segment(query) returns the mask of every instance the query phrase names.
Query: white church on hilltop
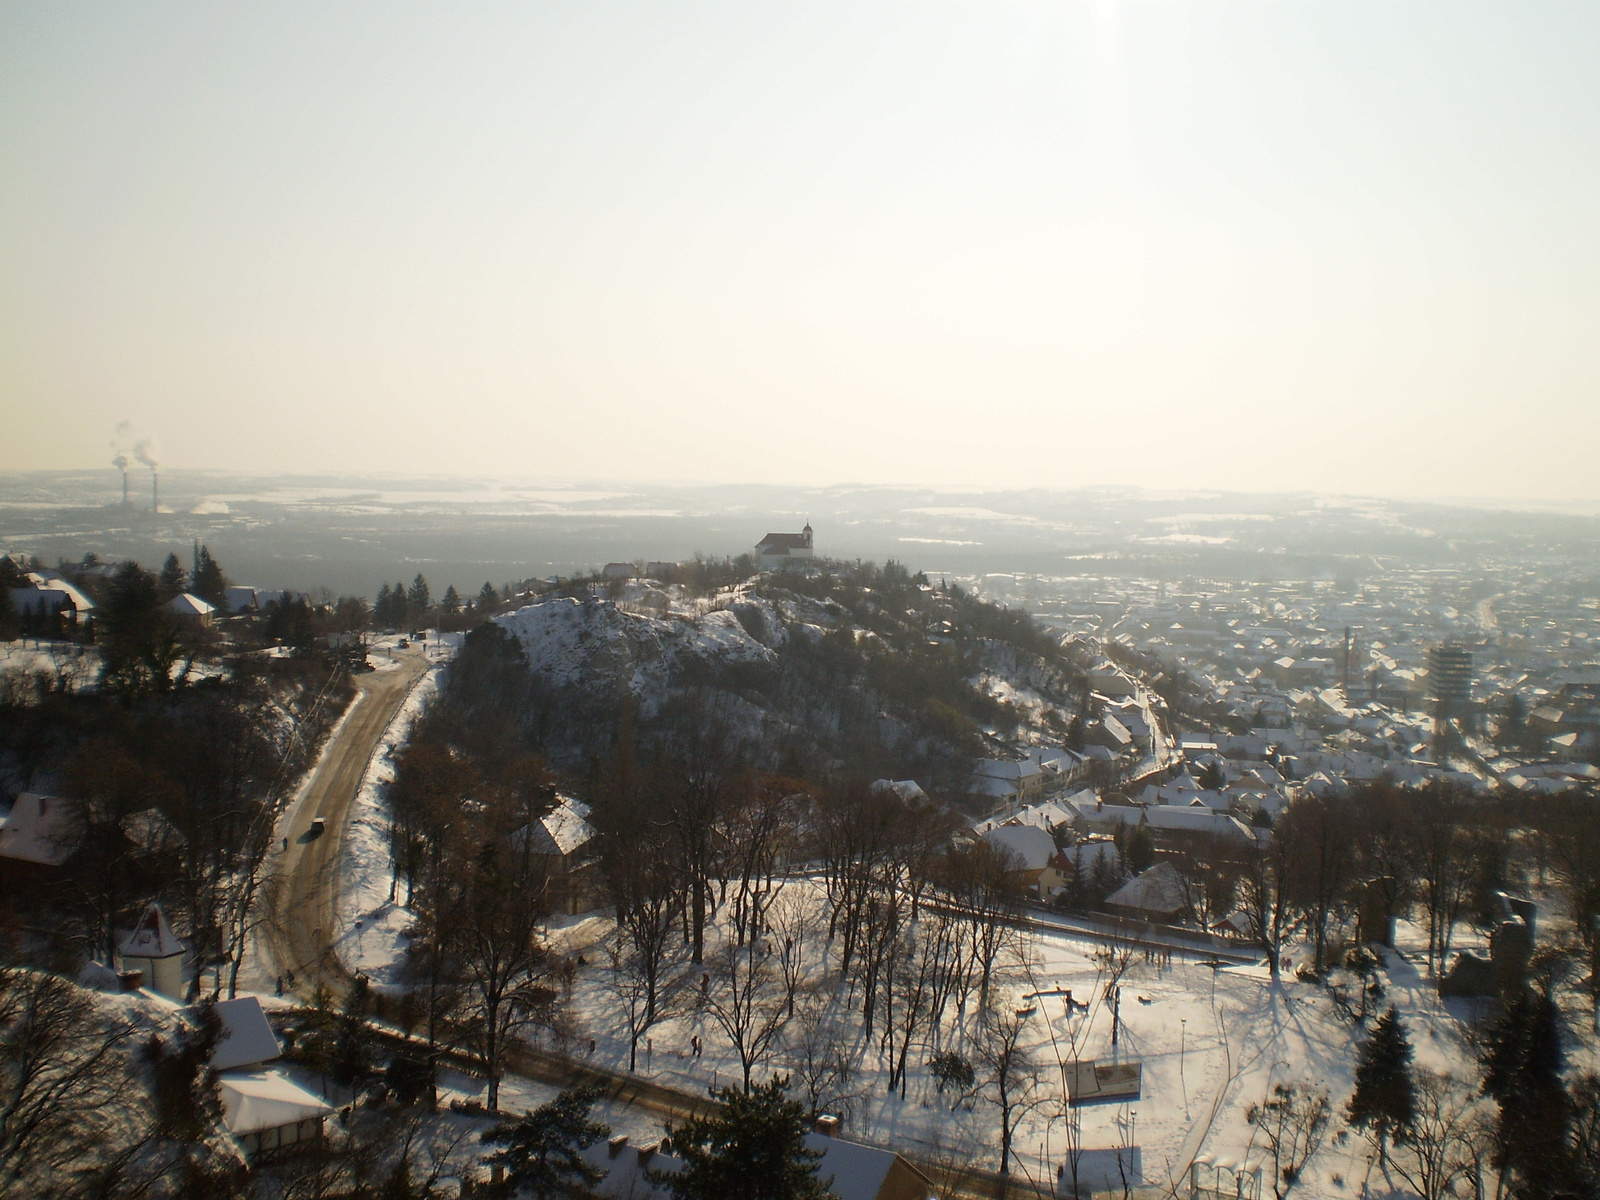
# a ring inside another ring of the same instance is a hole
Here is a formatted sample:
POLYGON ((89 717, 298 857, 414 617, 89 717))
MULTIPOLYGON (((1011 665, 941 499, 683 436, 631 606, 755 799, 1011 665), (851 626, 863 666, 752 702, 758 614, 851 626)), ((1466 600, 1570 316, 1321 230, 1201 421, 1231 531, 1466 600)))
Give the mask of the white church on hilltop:
POLYGON ((810 560, 813 555, 813 530, 808 522, 800 533, 768 533, 754 549, 754 554, 762 570, 780 570, 804 560, 810 560))

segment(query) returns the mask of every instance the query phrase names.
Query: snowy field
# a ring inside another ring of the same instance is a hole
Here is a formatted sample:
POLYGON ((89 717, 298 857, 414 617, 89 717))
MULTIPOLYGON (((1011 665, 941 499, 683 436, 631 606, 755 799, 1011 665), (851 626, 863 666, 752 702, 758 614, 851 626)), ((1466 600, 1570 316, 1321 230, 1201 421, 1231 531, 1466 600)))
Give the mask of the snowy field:
MULTIPOLYGON (((1145 1185, 1164 1186, 1183 1176, 1196 1155, 1263 1161, 1243 1114, 1279 1083, 1327 1088, 1335 1104, 1343 1104, 1352 1086, 1357 1034, 1322 987, 1285 977, 1275 986, 1264 966, 1218 966, 1175 953, 1164 963, 1137 952, 1122 982, 1121 1027, 1116 1048, 1111 1045, 1111 1012, 1103 997, 1106 975, 1093 956, 1097 943, 1085 937, 1052 933, 1033 937, 1026 964, 1014 970, 1002 1008, 1033 1008, 1023 1037, 1038 1068, 1037 1104, 1020 1119, 1012 1173, 1034 1179, 1054 1175, 1063 1150, 1060 1064, 1075 1058, 1142 1063, 1142 1089, 1138 1100, 1081 1105, 1081 1146, 1091 1151, 1136 1146, 1145 1185), (1090 1006, 1069 1016, 1061 991, 1090 1006)), ((859 1012, 844 1012, 843 997, 832 997, 842 1029, 855 1030, 860 1066, 843 1133, 940 1162, 973 1161, 992 1170, 998 1166, 998 1111, 982 1098, 951 1110, 915 1049, 906 1100, 887 1094, 887 1065, 874 1045, 861 1045, 859 1012)), ((580 1052, 595 1039, 594 1061, 622 1071, 627 1068, 627 1031, 603 964, 610 921, 596 915, 553 930, 553 940, 586 959, 575 992, 580 1052)), ((739 1082, 739 1063, 710 1015, 692 1005, 651 1032, 653 1053, 640 1055, 640 1071, 660 1082, 692 1091, 739 1082), (689 1049, 695 1035, 705 1047, 698 1058, 689 1049)), ((1471 1059, 1461 1026, 1409 960, 1393 954, 1386 963, 1384 1004, 1395 1003, 1411 1030, 1419 1065, 1462 1073, 1471 1059)), ((1335 1175, 1356 1195, 1367 1172, 1368 1144, 1356 1137, 1336 1145, 1337 1122, 1301 1190, 1306 1195, 1339 1195, 1335 1175)), ((757 1076, 793 1069, 789 1054, 782 1048, 757 1076)), ((948 1030, 946 1045, 961 1050, 969 1027, 948 1030)))
MULTIPOLYGON (((1023 1037, 1037 1069, 1036 1102, 1019 1119, 1011 1171, 1021 1179, 1053 1178, 1065 1152, 1060 1063, 1076 1058, 1143 1065, 1142 1089, 1136 1101, 1087 1103, 1077 1108, 1086 1152, 1135 1147, 1143 1186, 1165 1188, 1182 1179, 1198 1155, 1271 1167, 1244 1113, 1280 1083, 1328 1091, 1335 1113, 1324 1143, 1295 1192, 1306 1197, 1396 1193, 1370 1164, 1371 1146, 1356 1134, 1341 1134, 1361 1032, 1321 986, 1285 976, 1274 984, 1264 966, 1218 965, 1175 952, 1166 960, 1137 951, 1122 981, 1121 1028, 1116 1048, 1111 1045, 1111 1013, 1103 997, 1106 976, 1090 938, 1051 932, 1033 936, 1023 963, 1006 983, 1002 1009, 1034 1008, 1023 1037), (1090 1010, 1069 1015, 1062 994, 1067 989, 1090 1010)), ((927 1050, 914 1051, 905 1100, 889 1092, 887 1064, 876 1045, 862 1044, 859 1013, 841 994, 824 997, 860 1059, 847 1103, 844 1136, 900 1149, 928 1162, 998 1167, 998 1110, 981 1098, 953 1106, 927 1072, 927 1050)), ((585 1060, 623 1072, 628 1066, 628 1032, 606 962, 611 920, 599 913, 555 920, 549 929, 553 948, 583 959, 573 994, 574 1038, 560 1047, 585 1060)), ((1394 1004, 1408 1025, 1418 1066, 1477 1079, 1467 1036, 1471 1004, 1442 1001, 1411 958, 1421 958, 1419 932, 1402 924, 1400 954, 1388 953, 1380 975, 1385 994, 1373 1011, 1394 1004)), ((739 1061, 709 1012, 695 1004, 694 968, 676 1015, 651 1030, 639 1053, 639 1074, 691 1093, 740 1082, 739 1061), (693 1055, 691 1038, 699 1037, 704 1053, 693 1055)), ((392 932, 406 917, 380 905, 370 911, 365 935, 342 943, 360 953, 350 958, 383 982, 404 944, 392 932)), ((661 1123, 640 1110, 606 1106, 599 1115, 635 1137, 654 1137, 661 1123)), ((510 1078, 503 1086, 502 1107, 515 1111, 549 1100, 555 1089, 510 1078)), ((758 1079, 795 1068, 797 1021, 778 1051, 755 1071, 758 1079)), ((482 1081, 457 1073, 444 1082, 450 1096, 482 1096, 482 1081)), ((962 1028, 947 1022, 944 1047, 966 1050, 971 1016, 962 1028)), ((829 948, 818 938, 809 950, 818 967, 829 948)), ((383 875, 378 899, 387 901, 387 875, 383 875)), ((1593 1059, 1592 1042, 1577 1057, 1593 1059)), ((791 883, 798 895, 814 885, 791 883)))
POLYGON ((0 676, 14 676, 31 679, 42 675, 52 687, 58 686, 64 677, 70 688, 77 689, 93 683, 100 673, 100 655, 97 647, 72 643, 27 638, 0 642, 0 676))

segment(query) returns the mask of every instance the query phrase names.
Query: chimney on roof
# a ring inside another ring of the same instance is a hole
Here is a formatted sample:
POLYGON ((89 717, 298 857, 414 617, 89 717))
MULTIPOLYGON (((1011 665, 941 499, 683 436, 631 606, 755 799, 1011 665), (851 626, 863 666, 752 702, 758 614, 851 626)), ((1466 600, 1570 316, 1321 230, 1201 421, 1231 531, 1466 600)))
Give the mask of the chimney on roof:
POLYGON ((611 1137, 608 1141, 608 1157, 615 1158, 621 1152, 628 1142, 628 1135, 624 1134, 619 1134, 611 1137))
POLYGON ((831 1138, 837 1136, 841 1124, 840 1119, 837 1115, 829 1114, 822 1114, 817 1117, 814 1128, 816 1133, 831 1138))

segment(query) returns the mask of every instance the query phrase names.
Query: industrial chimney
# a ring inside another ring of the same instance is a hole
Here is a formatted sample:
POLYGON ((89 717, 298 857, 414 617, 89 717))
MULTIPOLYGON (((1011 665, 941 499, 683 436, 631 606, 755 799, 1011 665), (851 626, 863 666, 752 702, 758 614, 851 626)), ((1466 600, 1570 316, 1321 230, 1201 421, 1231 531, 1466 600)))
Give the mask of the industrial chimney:
POLYGON ((153 514, 159 514, 159 476, 156 470, 152 469, 151 473, 152 483, 152 510, 153 514))

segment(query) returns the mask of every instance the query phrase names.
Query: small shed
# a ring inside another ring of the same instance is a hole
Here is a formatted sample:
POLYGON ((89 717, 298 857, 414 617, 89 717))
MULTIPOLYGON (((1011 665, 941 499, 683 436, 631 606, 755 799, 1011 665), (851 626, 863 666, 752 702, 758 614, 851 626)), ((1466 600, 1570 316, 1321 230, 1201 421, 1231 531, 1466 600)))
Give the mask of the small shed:
POLYGON ((147 987, 173 999, 180 999, 184 993, 183 966, 185 947, 175 935, 159 905, 150 904, 133 930, 123 933, 118 945, 118 955, 123 971, 139 970, 143 972, 147 987))

